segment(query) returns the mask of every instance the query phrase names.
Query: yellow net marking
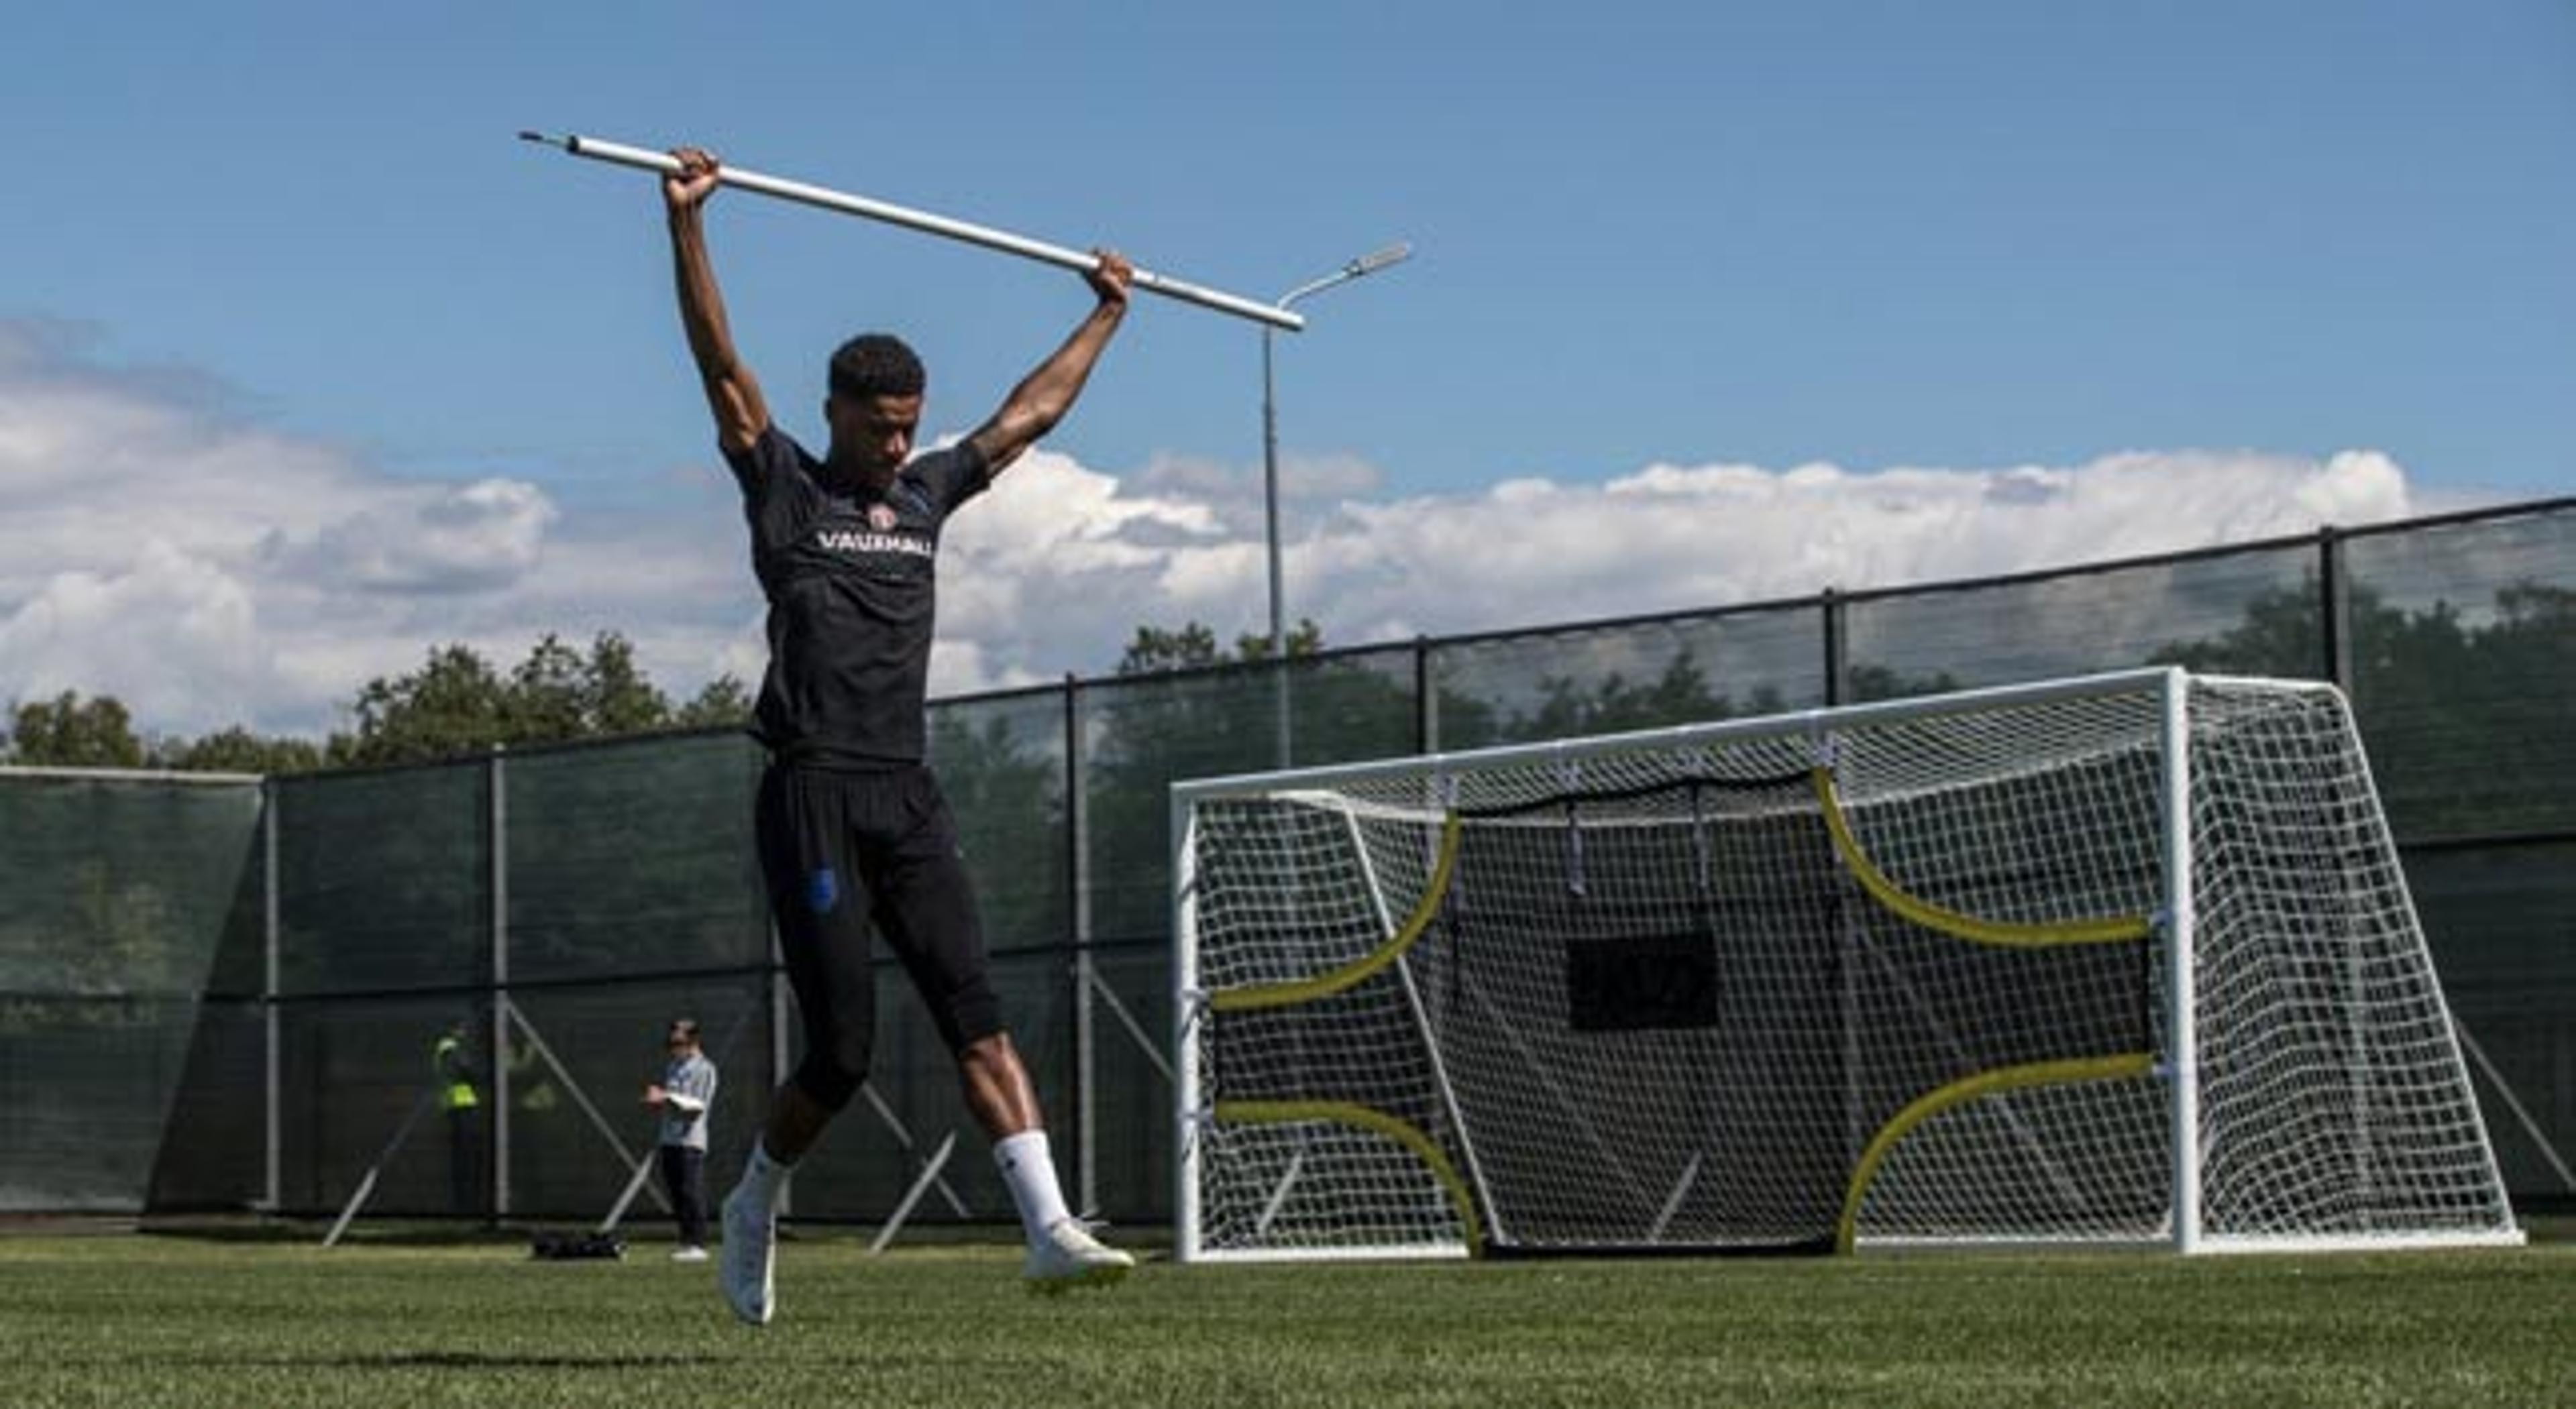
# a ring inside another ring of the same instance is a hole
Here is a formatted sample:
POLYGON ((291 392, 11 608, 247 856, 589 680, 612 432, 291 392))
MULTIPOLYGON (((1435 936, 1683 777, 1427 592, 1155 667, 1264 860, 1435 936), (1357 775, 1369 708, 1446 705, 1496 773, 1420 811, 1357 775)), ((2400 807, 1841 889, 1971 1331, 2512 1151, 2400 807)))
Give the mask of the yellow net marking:
MULTIPOLYGON (((1973 943, 2003 948, 2035 948, 2144 941, 2152 932, 2151 918, 2141 915, 2029 924, 1989 921, 1955 911, 1908 893, 1868 859, 1841 808, 1830 768, 1820 766, 1810 772, 1822 815, 1837 850, 1862 889, 1885 908, 1916 925, 1973 943)), ((1850 1253, 1856 1240, 1858 1217, 1872 1180, 1897 1143, 1934 1115, 1978 1099, 2017 1089, 2139 1076, 2152 1070, 2151 1054, 2134 1053, 2043 1062, 1989 1070, 1940 1086, 1909 1104, 1873 1136, 1852 1176, 1837 1229, 1837 1250, 1850 1253)))
MULTIPOLYGON (((1208 1004, 1217 1011, 1247 1011, 1306 1003, 1346 991, 1393 964, 1420 937, 1437 914, 1453 874, 1461 836, 1460 818, 1453 812, 1445 816, 1435 865, 1421 898, 1407 919, 1382 943, 1352 961, 1307 980, 1247 986, 1211 993, 1208 1004)), ((1482 1239, 1470 1192, 1450 1160, 1433 1140, 1408 1122, 1361 1104, 1331 1101, 1220 1101, 1214 1105, 1214 1118, 1221 1123, 1272 1124, 1318 1121, 1358 1128, 1390 1139, 1420 1160, 1446 1194, 1459 1219, 1470 1256, 1480 1255, 1482 1239)))
POLYGON ((1817 767, 1811 771, 1814 790, 1836 849, 1863 890, 1888 910, 1919 926, 1975 943, 1996 947, 2023 948, 2138 941, 2148 937, 2152 924, 2146 915, 2024 924, 1983 920, 1911 895, 1883 872, 1865 854, 1840 805, 1829 767, 1817 767))
POLYGON ((1422 1162, 1445 1193, 1460 1223, 1469 1257, 1482 1255, 1481 1230, 1469 1188, 1446 1155, 1431 1138, 1410 1123, 1376 1109, 1354 1103, 1330 1101, 1218 1101, 1213 1114, 1218 1123, 1246 1124, 1331 1123, 1357 1128, 1396 1142, 1422 1162))
POLYGON ((1247 985, 1210 993, 1208 1002, 1217 1011, 1242 1011, 1290 1006, 1345 992, 1392 964, 1418 939, 1438 913, 1453 873, 1461 835, 1461 822, 1455 811, 1445 815, 1436 862, 1423 894, 1413 911, 1382 944, 1353 960, 1315 977, 1291 982, 1247 985))
POLYGON ((1977 1099, 2017 1089, 2135 1077, 2152 1071, 2151 1054, 2131 1053, 2104 1057, 2043 1062, 1990 1070, 1941 1086, 1912 1102, 1881 1128, 1866 1148, 1850 1182, 1837 1229, 1837 1251, 1848 1254, 1854 1249, 1859 1214, 1871 1182, 1896 1143, 1934 1115, 1977 1099))

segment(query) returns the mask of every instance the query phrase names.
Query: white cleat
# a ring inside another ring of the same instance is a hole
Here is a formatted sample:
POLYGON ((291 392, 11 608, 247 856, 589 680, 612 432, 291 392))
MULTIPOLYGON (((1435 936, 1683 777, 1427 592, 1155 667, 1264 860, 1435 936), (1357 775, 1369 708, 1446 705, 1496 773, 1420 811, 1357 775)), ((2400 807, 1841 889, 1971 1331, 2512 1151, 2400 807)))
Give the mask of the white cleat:
POLYGON ((1034 1290, 1052 1293, 1083 1285, 1105 1286, 1121 1280, 1135 1265, 1133 1256, 1100 1243, 1079 1220, 1064 1218, 1051 1225, 1045 1235, 1030 1245, 1022 1275, 1034 1290))
POLYGON ((717 1276, 724 1297, 738 1318, 749 1325, 766 1326, 775 1311, 774 1285, 775 1217, 738 1187, 721 1204, 723 1236, 717 1276))
POLYGON ((673 1262, 689 1263, 706 1262, 710 1257, 703 1247, 692 1245, 679 1247, 669 1255, 673 1262))

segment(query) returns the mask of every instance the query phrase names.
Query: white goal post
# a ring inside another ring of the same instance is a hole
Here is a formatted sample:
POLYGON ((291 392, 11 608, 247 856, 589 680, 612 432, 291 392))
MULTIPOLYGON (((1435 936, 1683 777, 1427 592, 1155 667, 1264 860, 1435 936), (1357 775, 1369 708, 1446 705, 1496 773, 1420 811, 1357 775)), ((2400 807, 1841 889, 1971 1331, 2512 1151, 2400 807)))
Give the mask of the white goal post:
POLYGON ((1616 735, 1175 784, 1176 1255, 1183 1260, 1829 1250, 1909 1243, 2164 1244, 2182 1252, 2519 1244, 2516 1227, 2347 703, 2332 686, 2153 669, 1616 735))

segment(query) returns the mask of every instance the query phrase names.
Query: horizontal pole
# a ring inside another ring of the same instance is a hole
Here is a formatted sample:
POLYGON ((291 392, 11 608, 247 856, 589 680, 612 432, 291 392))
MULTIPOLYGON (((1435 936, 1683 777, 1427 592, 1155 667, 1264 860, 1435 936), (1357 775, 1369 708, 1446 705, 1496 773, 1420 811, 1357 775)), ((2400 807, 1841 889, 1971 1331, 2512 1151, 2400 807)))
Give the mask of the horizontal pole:
MULTIPOLYGON (((1087 273, 1098 268, 1098 256, 1004 231, 832 189, 720 164, 716 173, 722 185, 932 234, 1087 273)), ((1137 267, 1132 274, 1130 287, 1292 331, 1302 330, 1304 317, 1278 306, 1199 286, 1137 267)), ((557 137, 522 130, 521 139, 556 146, 575 156, 674 175, 681 167, 670 154, 579 135, 557 137)))
POLYGON ((1809 737, 1824 729, 1902 719, 1963 714, 1992 705, 2028 705, 2162 687, 2168 675, 2184 673, 2178 667, 2154 666, 2107 672, 2095 675, 1982 687, 1948 693, 1799 710, 1770 715, 1658 727, 1629 732, 1327 765, 1173 781, 1169 787, 1177 807, 1212 797, 1265 793, 1285 787, 1304 789, 1337 788, 1376 778, 1440 774, 1473 767, 1578 761, 1592 756, 1679 745, 1699 745, 1771 737, 1809 737))
POLYGON ((0 765, 0 779, 20 778, 43 781, 80 781, 217 786, 258 784, 266 780, 263 774, 232 772, 204 772, 154 769, 0 765))

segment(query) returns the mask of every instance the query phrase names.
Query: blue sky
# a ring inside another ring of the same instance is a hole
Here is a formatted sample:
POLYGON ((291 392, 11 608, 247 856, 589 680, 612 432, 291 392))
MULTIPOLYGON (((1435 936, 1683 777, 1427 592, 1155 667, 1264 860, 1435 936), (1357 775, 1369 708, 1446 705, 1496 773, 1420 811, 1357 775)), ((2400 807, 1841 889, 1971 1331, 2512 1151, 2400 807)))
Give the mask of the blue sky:
MULTIPOLYGON (((669 304, 666 250, 650 179, 513 141, 521 127, 714 148, 736 163, 1074 244, 1114 243, 1153 269, 1265 297, 1398 237, 1414 261, 1304 304, 1313 327, 1278 344, 1297 611, 1327 611, 1327 638, 1512 625, 1907 574, 2029 567, 2021 557, 1853 549, 1857 505, 1990 488, 1996 475, 2173 474, 2171 543, 2072 519, 2052 542, 2136 549, 2576 488, 2576 5, 2549 3, 1610 3, 1557 9, 1331 1, 1290 6, 671 5, 80 7, 15 19, 0 116, 17 149, 0 248, 0 440, 23 505, 96 526, 191 475, 191 516, 146 534, 174 556, 147 563, 112 533, 55 535, 0 569, 0 696, 73 688, 151 697, 150 655, 120 664, 83 646, 85 612, 241 597, 199 645, 269 655, 268 674, 211 697, 172 692, 168 728, 204 727, 203 708, 317 728, 369 672, 406 668, 441 639, 514 649, 532 631, 625 631, 670 684, 755 664, 757 607, 669 304), (1662 493, 1756 492, 1779 516, 1738 554, 1843 515, 1760 573, 1557 571, 1580 550, 1533 544, 1525 594, 1413 577, 1387 601, 1361 601, 1395 552, 1441 552, 1440 519, 1498 532, 1516 505, 1579 521, 1660 465, 1662 493), (220 442, 308 468, 337 517, 264 507, 293 481, 186 449, 220 442), (145 440, 168 448, 114 496, 62 455, 145 440), (621 576, 640 553, 687 566, 701 599, 621 576), (372 567, 333 589, 320 562, 363 552, 372 567), (2217 489, 2271 484, 2259 508, 2217 489)), ((1049 443, 1064 462, 1004 518, 1058 549, 1041 564, 988 542, 972 570, 1143 572, 1080 630, 1036 631, 1029 608, 950 584, 951 688, 1102 670, 1139 618, 1258 624, 1259 337, 1245 322, 1144 299, 1074 417, 1049 443), (1175 540, 1222 551, 1137 565, 1175 540)), ((970 427, 1084 307, 1072 275, 917 235, 727 193, 713 235, 739 338, 790 430, 818 435, 819 361, 848 331, 895 328, 929 358, 934 432, 970 427)))

